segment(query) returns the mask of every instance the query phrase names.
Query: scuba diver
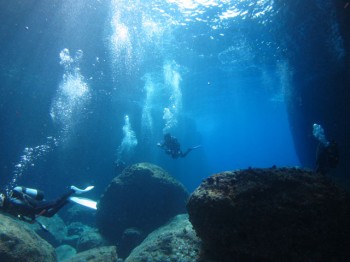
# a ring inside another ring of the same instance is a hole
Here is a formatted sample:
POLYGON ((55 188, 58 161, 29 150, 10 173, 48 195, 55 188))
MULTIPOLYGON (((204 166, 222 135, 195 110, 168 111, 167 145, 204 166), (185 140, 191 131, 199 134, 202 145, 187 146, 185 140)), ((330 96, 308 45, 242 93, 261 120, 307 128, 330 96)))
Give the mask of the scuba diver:
POLYGON ((320 143, 317 150, 316 163, 316 167, 315 171, 319 173, 324 174, 328 173, 332 168, 336 168, 339 162, 339 155, 338 146, 336 142, 335 141, 331 141, 325 146, 324 144, 320 143))
POLYGON ((317 149, 316 160, 316 166, 315 171, 319 173, 324 175, 328 173, 332 168, 336 168, 339 162, 339 155, 338 146, 336 142, 334 141, 329 142, 326 138, 324 132, 324 130, 321 125, 315 124, 313 124, 313 134, 315 138, 319 141, 319 144, 317 149))
POLYGON ((190 148, 189 148, 184 152, 183 153, 180 147, 180 144, 176 138, 172 136, 168 133, 167 133, 165 134, 164 135, 164 141, 161 143, 157 143, 157 146, 161 147, 165 152, 167 154, 171 155, 173 159, 182 158, 186 157, 188 153, 195 149, 199 148, 201 146, 197 146, 190 148))
POLYGON ((96 202, 89 199, 76 197, 71 196, 74 194, 81 194, 89 191, 94 188, 94 186, 90 186, 84 189, 80 189, 72 185, 67 192, 57 199, 52 201, 48 201, 44 200, 44 194, 42 191, 30 188, 20 186, 16 186, 8 194, 0 193, 0 211, 5 212, 17 217, 22 220, 31 223, 37 222, 45 231, 46 229, 42 224, 35 220, 38 216, 51 217, 54 215, 65 205, 70 202, 74 202, 81 205, 94 209, 96 209, 96 202))

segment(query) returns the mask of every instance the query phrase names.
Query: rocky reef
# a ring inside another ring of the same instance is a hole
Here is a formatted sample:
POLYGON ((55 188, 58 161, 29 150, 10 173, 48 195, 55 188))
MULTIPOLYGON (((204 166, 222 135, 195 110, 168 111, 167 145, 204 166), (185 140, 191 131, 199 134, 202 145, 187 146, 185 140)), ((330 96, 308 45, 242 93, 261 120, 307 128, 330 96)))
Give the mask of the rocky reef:
POLYGON ((19 262, 17 261, 26 262, 51 262, 57 261, 55 251, 52 246, 42 239, 33 231, 28 227, 5 215, 0 214, 0 261, 13 262, 19 262))
POLYGON ((326 178, 307 170, 292 168, 279 168, 257 169, 250 168, 248 169, 216 174, 204 180, 191 196, 187 206, 190 220, 199 237, 203 240, 202 253, 203 255, 216 261, 343 261, 350 256, 350 199, 348 194, 337 187, 326 178))
POLYGON ((125 256, 130 252, 133 247, 141 242, 145 236, 155 229, 167 222, 170 218, 178 214, 186 212, 186 202, 188 198, 188 194, 184 186, 173 178, 163 169, 155 165, 147 163, 138 163, 124 169, 122 173, 115 178, 106 189, 98 204, 98 209, 96 214, 97 226, 102 235, 113 243, 117 243, 121 247, 128 247, 129 250, 118 249, 118 255, 125 256), (123 243, 123 240, 130 241, 137 239, 138 243, 123 243), (130 232, 139 232, 131 235, 137 238, 131 237, 130 232))

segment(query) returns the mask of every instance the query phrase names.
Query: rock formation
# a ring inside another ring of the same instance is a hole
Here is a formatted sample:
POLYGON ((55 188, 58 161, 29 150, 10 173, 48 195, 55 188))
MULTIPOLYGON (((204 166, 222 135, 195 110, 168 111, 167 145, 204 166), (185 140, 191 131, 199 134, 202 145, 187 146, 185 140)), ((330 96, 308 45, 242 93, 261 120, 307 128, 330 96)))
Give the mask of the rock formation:
POLYGON ((57 261, 55 251, 52 246, 42 239, 32 230, 28 227, 5 215, 0 214, 0 261, 13 262, 52 262, 57 261))
POLYGON ((188 219, 188 215, 183 214, 175 217, 166 225, 149 234, 142 244, 135 248, 125 262, 132 262, 151 261, 156 262, 171 261, 192 262, 199 261, 200 241, 192 227, 192 226, 188 219))
POLYGON ((117 257, 116 247, 114 246, 104 246, 106 247, 101 247, 90 249, 86 251, 79 253, 72 257, 66 260, 63 261, 67 262, 83 262, 81 261, 88 262, 113 262, 117 261, 118 255, 117 257))
POLYGON ((307 170, 292 168, 251 169, 219 173, 206 179, 192 195, 187 205, 190 219, 198 235, 203 240, 203 252, 217 261, 342 261, 350 256, 350 206, 349 195, 341 190, 324 177, 307 170))
POLYGON ((160 167, 147 163, 140 163, 128 167, 110 183, 99 201, 96 215, 97 219, 97 225, 102 235, 110 240, 119 244, 122 240, 123 233, 126 229, 133 228, 138 231, 142 232, 144 236, 165 223, 172 217, 177 214, 185 212, 185 207, 188 196, 187 192, 183 185, 178 182, 160 167))

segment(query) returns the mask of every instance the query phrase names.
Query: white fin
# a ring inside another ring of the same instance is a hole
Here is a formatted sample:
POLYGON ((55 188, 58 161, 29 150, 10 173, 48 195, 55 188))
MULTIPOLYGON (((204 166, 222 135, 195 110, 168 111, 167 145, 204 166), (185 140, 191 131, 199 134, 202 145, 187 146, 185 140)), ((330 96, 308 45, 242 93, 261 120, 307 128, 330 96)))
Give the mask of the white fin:
POLYGON ((92 190, 94 187, 95 186, 89 186, 85 188, 84 191, 85 192, 92 190))
POLYGON ((69 200, 71 200, 71 201, 83 206, 94 209, 96 210, 97 208, 97 202, 90 199, 77 197, 70 197, 69 200))
POLYGON ((87 192, 93 189, 95 187, 93 186, 89 186, 84 189, 79 189, 81 188, 75 187, 73 184, 70 188, 76 192, 74 193, 81 194, 87 192))

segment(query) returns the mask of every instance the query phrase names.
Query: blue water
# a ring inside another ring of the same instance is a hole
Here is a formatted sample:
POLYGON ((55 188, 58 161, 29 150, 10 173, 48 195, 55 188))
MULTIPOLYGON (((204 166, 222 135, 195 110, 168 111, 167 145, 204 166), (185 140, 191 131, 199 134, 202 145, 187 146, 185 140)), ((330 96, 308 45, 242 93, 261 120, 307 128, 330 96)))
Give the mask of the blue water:
POLYGON ((146 161, 159 165, 180 181, 192 192, 205 177, 217 172, 251 167, 296 166, 300 165, 295 151, 288 120, 285 98, 290 86, 289 80, 291 72, 286 55, 286 40, 291 41, 281 25, 289 7, 279 1, 268 0, 254 1, 250 0, 230 1, 206 0, 130 1, 125 0, 27 1, 11 0, 0 3, 0 58, 1 99, 0 106, 0 149, 1 187, 8 187, 17 184, 48 189, 48 195, 56 195, 69 184, 84 185, 95 184, 97 197, 116 175, 114 163, 118 159, 130 164, 146 161), (202 146, 183 159, 173 160, 156 146, 166 131, 178 138, 183 149, 197 145, 202 146))

